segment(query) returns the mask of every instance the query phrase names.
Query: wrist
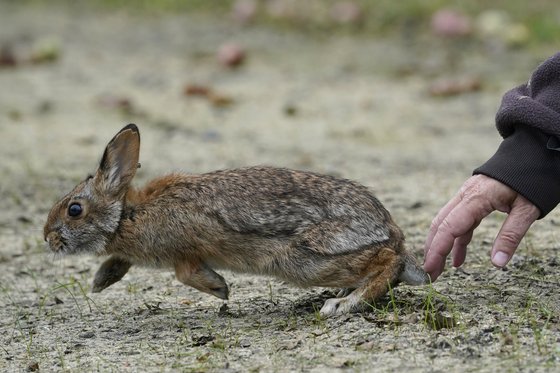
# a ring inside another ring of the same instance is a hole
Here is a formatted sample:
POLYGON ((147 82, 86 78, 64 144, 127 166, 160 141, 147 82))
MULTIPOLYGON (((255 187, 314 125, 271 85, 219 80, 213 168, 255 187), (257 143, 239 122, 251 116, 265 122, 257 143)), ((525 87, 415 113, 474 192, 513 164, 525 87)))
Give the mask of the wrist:
POLYGON ((532 128, 518 125, 513 133, 503 141, 497 151, 486 163, 474 170, 473 174, 482 174, 504 183, 536 206, 540 212, 539 218, 546 216, 560 201, 560 152, 553 147, 556 142, 556 137, 552 141, 550 136, 532 128))

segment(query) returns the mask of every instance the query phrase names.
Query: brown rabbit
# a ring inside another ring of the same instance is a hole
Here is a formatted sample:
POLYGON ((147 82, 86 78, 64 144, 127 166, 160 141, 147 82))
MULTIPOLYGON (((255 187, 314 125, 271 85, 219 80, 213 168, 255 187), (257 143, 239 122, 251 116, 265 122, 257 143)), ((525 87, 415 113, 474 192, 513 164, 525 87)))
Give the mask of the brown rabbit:
POLYGON ((130 185, 138 167, 140 141, 139 130, 134 124, 128 124, 108 143, 95 176, 89 176, 53 206, 44 229, 45 239, 53 252, 62 254, 91 253, 110 256, 95 274, 93 292, 99 292, 122 278, 132 265, 174 268, 178 281, 222 299, 228 299, 228 287, 224 278, 213 269, 227 269, 233 271, 274 276, 300 286, 314 286, 343 288, 337 298, 327 300, 321 310, 324 316, 362 309, 369 302, 385 294, 389 287, 401 281, 410 284, 423 284, 429 281, 426 274, 405 250, 403 234, 384 207, 365 187, 351 181, 313 173, 272 167, 255 167, 219 171, 198 175, 176 173, 154 179, 141 189, 135 189, 130 185))

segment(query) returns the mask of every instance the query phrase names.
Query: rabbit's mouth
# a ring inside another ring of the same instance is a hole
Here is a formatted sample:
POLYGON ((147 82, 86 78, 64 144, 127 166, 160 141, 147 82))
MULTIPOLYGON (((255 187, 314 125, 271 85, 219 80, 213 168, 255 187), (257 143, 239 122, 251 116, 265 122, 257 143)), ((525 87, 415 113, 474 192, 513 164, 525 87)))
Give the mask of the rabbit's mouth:
POLYGON ((52 252, 57 253, 63 253, 66 251, 65 248, 65 243, 63 238, 56 232, 54 231, 49 233, 46 237, 46 241, 49 248, 52 252))

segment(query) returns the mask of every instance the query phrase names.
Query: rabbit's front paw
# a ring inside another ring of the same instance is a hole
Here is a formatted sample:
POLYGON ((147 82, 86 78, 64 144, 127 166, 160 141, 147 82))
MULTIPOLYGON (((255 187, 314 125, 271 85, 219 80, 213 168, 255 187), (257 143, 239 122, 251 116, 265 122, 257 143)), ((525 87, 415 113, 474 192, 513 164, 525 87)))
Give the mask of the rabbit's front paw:
POLYGON ((228 300, 229 294, 229 289, 225 282, 223 286, 209 289, 208 293, 217 297, 224 300, 228 300))
POLYGON ((95 275, 92 288, 92 292, 96 293, 100 292, 111 285, 121 280, 122 278, 128 271, 132 265, 131 263, 123 259, 118 257, 112 256, 103 263, 98 270, 95 275))
POLYGON ((203 263, 194 263, 186 261, 185 262, 177 263, 175 267, 176 276, 179 281, 185 284, 201 291, 215 296, 221 299, 227 300, 229 295, 229 289, 223 277, 203 263))

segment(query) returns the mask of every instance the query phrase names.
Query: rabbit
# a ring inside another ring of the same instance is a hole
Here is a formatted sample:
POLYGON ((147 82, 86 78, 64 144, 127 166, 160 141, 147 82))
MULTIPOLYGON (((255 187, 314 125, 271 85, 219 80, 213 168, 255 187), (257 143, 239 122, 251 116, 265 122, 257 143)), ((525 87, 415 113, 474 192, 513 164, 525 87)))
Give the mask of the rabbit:
POLYGON ((327 316, 364 310, 368 303, 384 295, 390 287, 402 282, 417 285, 429 283, 429 277, 405 249, 403 233, 383 206, 366 187, 345 179, 309 172, 263 166, 216 171, 203 174, 174 173, 151 180, 142 188, 135 188, 130 185, 139 166, 140 134, 136 125, 128 124, 107 145, 95 174, 89 176, 53 206, 44 228, 44 237, 51 251, 57 254, 89 253, 109 256, 95 274, 92 291, 99 292, 123 278, 132 265, 174 269, 177 280, 184 284, 227 301, 229 294, 228 284, 215 269, 225 269, 238 272, 273 276, 301 287, 317 286, 342 289, 335 298, 326 301, 320 311, 320 315, 327 316))

